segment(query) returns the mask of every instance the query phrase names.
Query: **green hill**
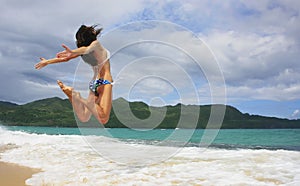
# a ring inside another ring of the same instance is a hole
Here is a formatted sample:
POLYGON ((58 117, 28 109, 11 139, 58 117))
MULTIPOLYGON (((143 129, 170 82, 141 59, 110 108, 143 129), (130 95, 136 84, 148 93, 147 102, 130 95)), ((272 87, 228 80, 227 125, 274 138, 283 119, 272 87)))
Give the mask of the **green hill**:
POLYGON ((75 127, 74 123, 76 123, 74 119, 74 115, 70 104, 68 100, 64 100, 55 97, 37 101, 22 105, 17 105, 9 104, 11 105, 4 104, 0 101, 0 119, 1 123, 5 125, 40 126, 58 126, 75 127))
MULTIPOLYGON (((230 129, 235 128, 260 128, 264 129, 275 128, 300 128, 300 120, 292 120, 261 116, 257 115, 251 115, 242 113, 232 106, 218 105, 205 105, 203 106, 187 105, 178 104, 174 106, 156 107, 152 107, 142 102, 127 102, 124 98, 120 98, 113 101, 113 108, 110 117, 110 121, 104 126, 110 128, 122 128, 126 127, 145 128, 178 128, 206 128, 209 119, 212 106, 217 109, 226 107, 225 116, 221 127, 230 129), (157 116, 164 116, 158 124, 147 122, 151 115, 151 113, 157 116)), ((65 100, 55 97, 36 101, 22 105, 6 102, 0 102, 0 122, 4 125, 29 126, 46 126, 69 127, 78 127, 70 102, 66 98, 65 100)), ((92 117, 90 121, 86 123, 79 124, 79 126, 90 127, 101 125, 92 117)), ((210 128, 215 127, 213 122, 210 128)))

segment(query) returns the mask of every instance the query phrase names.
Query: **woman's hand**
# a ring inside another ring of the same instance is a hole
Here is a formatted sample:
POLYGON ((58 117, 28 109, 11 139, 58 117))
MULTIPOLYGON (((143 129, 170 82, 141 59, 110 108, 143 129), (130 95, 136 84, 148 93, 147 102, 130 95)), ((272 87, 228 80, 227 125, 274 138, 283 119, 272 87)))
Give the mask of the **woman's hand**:
POLYGON ((35 65, 36 70, 37 69, 40 69, 48 65, 48 60, 46 60, 46 59, 41 57, 40 59, 41 61, 35 65))
POLYGON ((63 58, 61 59, 67 61, 78 56, 75 52, 73 52, 70 48, 63 44, 62 47, 66 49, 65 50, 56 54, 57 59, 58 58, 63 58))
POLYGON ((66 50, 58 53, 57 52, 56 58, 49 59, 41 58, 40 59, 41 61, 35 65, 36 70, 37 69, 40 69, 44 67, 49 64, 59 63, 64 62, 66 62, 73 58, 78 57, 78 54, 70 49, 65 45, 62 45, 64 49, 66 50))

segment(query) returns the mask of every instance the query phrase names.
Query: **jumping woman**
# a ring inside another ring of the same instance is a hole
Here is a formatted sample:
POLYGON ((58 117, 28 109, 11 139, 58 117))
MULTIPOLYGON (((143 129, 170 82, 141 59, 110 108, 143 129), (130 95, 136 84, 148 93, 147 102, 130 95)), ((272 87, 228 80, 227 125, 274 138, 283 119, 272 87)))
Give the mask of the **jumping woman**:
POLYGON ((91 66, 94 72, 92 80, 89 84, 90 91, 87 99, 82 98, 79 92, 74 91, 72 87, 64 85, 59 79, 57 82, 61 89, 68 97, 78 118, 82 122, 88 122, 92 114, 101 124, 105 124, 108 122, 112 105, 112 82, 113 82, 110 70, 110 60, 109 62, 110 55, 108 50, 103 47, 97 39, 97 36, 102 32, 102 28, 96 30, 96 26, 88 26, 82 25, 79 29, 76 34, 76 43, 78 48, 73 50, 65 45, 61 45, 65 50, 61 52, 57 53, 56 58, 51 59, 39 58, 42 60, 34 66, 36 69, 40 69, 50 64, 65 62, 78 57, 81 56, 82 59, 91 66))

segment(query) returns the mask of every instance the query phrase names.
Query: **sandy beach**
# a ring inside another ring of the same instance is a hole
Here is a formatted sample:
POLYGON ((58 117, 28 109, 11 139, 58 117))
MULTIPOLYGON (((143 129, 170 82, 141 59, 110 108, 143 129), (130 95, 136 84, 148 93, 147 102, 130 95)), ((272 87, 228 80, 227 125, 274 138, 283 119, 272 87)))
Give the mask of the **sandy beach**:
POLYGON ((25 167, 14 164, 2 162, 0 160, 0 185, 19 186, 20 186, 26 185, 25 182, 28 178, 32 177, 32 175, 38 172, 40 172, 40 170, 36 169, 28 168, 30 167, 25 167))

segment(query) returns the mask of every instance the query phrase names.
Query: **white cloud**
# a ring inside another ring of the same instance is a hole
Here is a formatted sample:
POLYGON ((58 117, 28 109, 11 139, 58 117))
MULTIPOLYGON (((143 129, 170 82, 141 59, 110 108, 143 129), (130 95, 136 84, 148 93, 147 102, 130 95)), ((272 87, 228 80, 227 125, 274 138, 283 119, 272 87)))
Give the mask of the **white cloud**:
MULTIPOLYGON (((38 87, 47 82, 51 89, 48 93, 48 97, 61 95, 59 88, 55 90, 56 84, 55 79, 65 80, 67 84, 71 84, 76 68, 75 62, 47 67, 39 72, 38 76, 29 75, 38 73, 33 68, 39 57, 51 57, 61 49, 60 44, 65 43, 74 48, 74 34, 79 25, 83 23, 88 24, 100 23, 105 29, 100 41, 113 52, 133 40, 146 38, 173 44, 181 48, 176 48, 160 43, 145 43, 125 48, 112 58, 112 70, 116 83, 114 93, 115 97, 124 96, 125 87, 142 75, 168 75, 169 81, 175 81, 178 77, 185 76, 186 80, 176 82, 177 89, 185 89, 185 81, 191 86, 190 79, 195 82, 197 88, 203 94, 207 89, 206 84, 215 81, 221 82, 218 67, 224 73, 229 99, 249 99, 288 100, 299 99, 300 91, 300 51, 299 2, 291 0, 279 1, 262 0, 258 2, 252 1, 224 1, 212 2, 208 0, 200 1, 188 0, 183 3, 179 1, 141 1, 137 0, 125 1, 100 1, 96 0, 85 2, 77 0, 57 1, 28 1, 24 2, 9 0, 2 0, 0 10, 0 20, 2 24, 0 31, 0 72, 1 76, 0 87, 7 87, 1 90, 0 99, 17 101, 16 96, 12 96, 20 87, 23 93, 22 102, 45 96, 45 92, 38 87), (208 48, 190 33, 183 30, 173 30, 169 27, 136 27, 111 34, 117 26, 132 21, 150 19, 171 21, 186 27, 191 30, 208 44, 216 56, 220 66, 216 65, 208 48), (153 57, 154 62, 148 61, 149 65, 132 65, 127 73, 117 76, 131 61, 150 55, 168 58, 169 62, 162 58, 153 57), (199 67, 193 63, 183 50, 201 62, 199 67), (169 64, 174 61, 180 68, 169 64), (34 84, 24 83, 24 79, 34 84)), ((172 92, 170 86, 153 87, 150 81, 139 88, 146 93, 155 94, 164 88, 170 95, 172 92)), ((86 70, 79 73, 84 76, 82 82, 90 80, 90 72, 86 70)), ((85 90, 87 86, 83 83, 77 86, 81 90, 85 90)), ((169 97, 170 102, 174 102, 174 97, 169 97)), ((192 103, 193 99, 189 99, 188 103, 192 103)))
POLYGON ((300 117, 300 110, 298 109, 296 109, 291 116, 291 118, 296 119, 300 117))
POLYGON ((287 86, 282 85, 267 87, 255 88, 244 86, 235 87, 227 86, 227 95, 230 99, 241 100, 245 99, 250 100, 263 100, 284 101, 295 100, 299 99, 300 84, 295 85, 287 86))
MULTIPOLYGON (((101 41, 112 53, 111 63, 112 71, 116 84, 114 91, 116 97, 121 96, 127 98, 131 88, 135 89, 135 84, 138 80, 142 82, 136 92, 130 96, 145 97, 157 97, 157 92, 162 97, 168 94, 170 95, 178 94, 177 101, 181 101, 185 104, 197 104, 197 87, 208 80, 213 87, 222 81, 222 75, 216 62, 212 54, 205 44, 189 31, 184 30, 180 27, 163 22, 151 22, 147 24, 133 23, 128 26, 129 30, 120 29, 104 35, 101 41), (152 82, 144 81, 147 77, 156 77, 161 78, 170 85, 162 84, 160 87, 153 86, 152 82), (187 95, 194 93, 192 97, 187 95), (163 88, 165 92, 161 92, 163 88)), ((169 98, 168 103, 173 103, 174 99, 169 98)))
POLYGON ((56 85, 56 79, 60 79, 70 85, 72 82, 77 63, 73 61, 69 63, 48 66, 40 71, 34 70, 34 64, 38 62, 40 57, 50 58, 63 48, 59 47, 64 42, 72 48, 75 48, 74 39, 74 34, 77 28, 82 24, 90 24, 99 23, 108 30, 121 22, 128 19, 131 15, 139 11, 143 3, 142 1, 129 0, 125 3, 122 1, 97 1, 95 0, 86 2, 77 0, 73 1, 69 0, 65 1, 26 1, 26 2, 10 0, 2 0, 0 10, 0 19, 1 23, 0 36, 1 41, 0 46, 0 51, 1 55, 0 62, 0 71, 1 77, 0 84, 1 88, 0 99, 22 103, 41 98, 56 96, 65 97, 56 85), (47 86, 44 86, 45 82, 47 86))
POLYGON ((291 39, 283 35, 264 36, 256 34, 231 31, 225 31, 216 30, 207 35, 201 35, 211 48, 215 54, 220 64, 222 70, 224 74, 228 92, 227 96, 234 99, 239 98, 275 100, 291 100, 300 98, 300 64, 297 62, 300 57, 299 50, 296 43, 291 39))

